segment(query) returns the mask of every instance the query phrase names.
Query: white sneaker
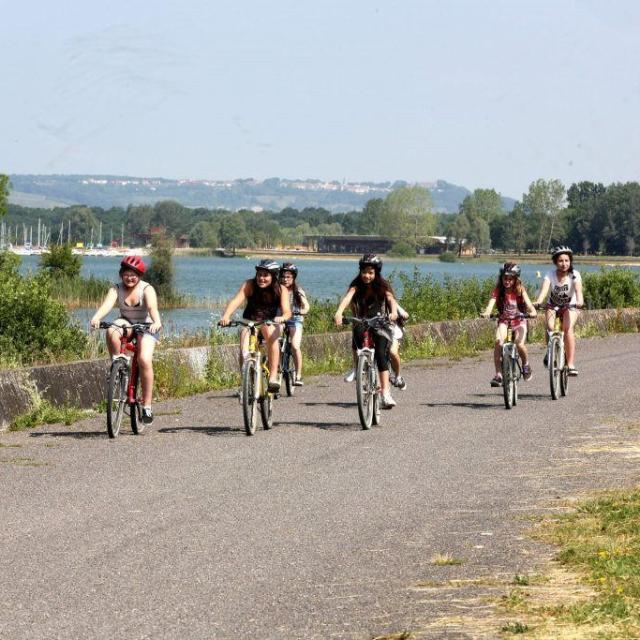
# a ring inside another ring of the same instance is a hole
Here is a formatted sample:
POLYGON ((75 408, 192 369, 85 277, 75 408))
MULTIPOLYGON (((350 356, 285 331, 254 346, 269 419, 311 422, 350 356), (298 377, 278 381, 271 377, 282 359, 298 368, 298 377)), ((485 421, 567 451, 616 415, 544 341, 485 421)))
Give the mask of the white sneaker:
POLYGON ((344 381, 350 383, 354 382, 356 374, 356 370, 352 369, 344 376, 344 381))
POLYGON ((389 392, 381 395, 381 409, 390 409, 397 405, 389 392))

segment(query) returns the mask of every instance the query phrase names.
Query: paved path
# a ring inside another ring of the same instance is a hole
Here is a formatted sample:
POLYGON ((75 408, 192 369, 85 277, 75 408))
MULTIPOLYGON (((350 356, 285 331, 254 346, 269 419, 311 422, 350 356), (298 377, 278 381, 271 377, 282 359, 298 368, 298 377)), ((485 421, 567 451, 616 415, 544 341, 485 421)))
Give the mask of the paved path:
MULTIPOLYGON (((580 341, 580 378, 572 382, 568 398, 551 402, 545 370, 538 364, 515 409, 506 412, 499 390, 489 389, 490 357, 416 364, 406 368, 407 392, 396 392, 399 407, 383 414, 383 424, 366 433, 359 428, 353 388, 336 377, 319 377, 294 398, 277 401, 275 429, 249 438, 243 434, 239 403, 227 393, 212 393, 156 406, 157 422, 140 438, 125 432, 114 442, 106 438, 101 417, 68 427, 43 427, 29 432, 0 434, 0 638, 243 638, 366 639, 394 631, 427 629, 438 616, 450 614, 456 602, 416 587, 420 582, 469 576, 526 573, 547 550, 522 536, 528 524, 521 516, 555 506, 557 499, 594 487, 630 483, 638 461, 610 450, 610 443, 638 440, 640 338, 636 335, 580 341), (459 566, 435 567, 432 557, 445 552, 464 561, 459 566)), ((472 632, 429 629, 420 638, 472 638, 472 632)), ((541 363, 540 347, 533 349, 535 363, 541 363)))

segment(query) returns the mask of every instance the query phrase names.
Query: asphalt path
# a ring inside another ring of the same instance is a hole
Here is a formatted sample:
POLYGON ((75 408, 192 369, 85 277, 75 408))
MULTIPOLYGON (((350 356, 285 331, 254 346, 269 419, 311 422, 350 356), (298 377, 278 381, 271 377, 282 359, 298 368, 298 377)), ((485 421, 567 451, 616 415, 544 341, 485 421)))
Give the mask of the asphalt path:
POLYGON ((310 379, 295 397, 276 401, 274 429, 246 437, 238 401, 225 391, 157 404, 155 423, 137 438, 126 429, 115 442, 107 439, 102 416, 69 426, 45 426, 23 433, 0 433, 0 638, 323 638, 365 639, 409 629, 426 638, 472 638, 473 630, 441 628, 436 621, 456 609, 455 599, 420 586, 454 578, 525 573, 551 551, 523 535, 530 525, 527 515, 556 508, 562 499, 598 487, 627 485, 637 479, 637 456, 629 455, 638 439, 640 338, 631 334, 579 341, 580 377, 571 381, 568 397, 551 401, 540 347, 533 347, 534 379, 522 385, 519 405, 507 412, 499 389, 490 389, 491 355, 456 361, 438 360, 406 366, 407 392, 394 392, 399 406, 383 413, 381 425, 365 432, 359 427, 354 386, 333 375, 310 379), (437 554, 448 554, 462 564, 442 567, 433 563, 437 554))

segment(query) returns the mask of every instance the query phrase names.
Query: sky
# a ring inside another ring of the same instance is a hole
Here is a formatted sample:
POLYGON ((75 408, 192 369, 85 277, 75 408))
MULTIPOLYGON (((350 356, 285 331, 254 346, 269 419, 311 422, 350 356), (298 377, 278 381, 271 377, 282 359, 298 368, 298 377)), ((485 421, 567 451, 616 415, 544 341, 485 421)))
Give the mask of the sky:
POLYGON ((403 180, 425 182, 441 179, 473 189, 489 187, 518 200, 533 180, 558 178, 567 186, 576 181, 621 182, 640 179, 640 2, 621 0, 511 0, 507 1, 435 0, 241 0, 112 0, 102 3, 73 0, 62 2, 0 0, 0 52, 2 80, 0 96, 0 173, 61 174, 99 174, 202 179, 266 178, 270 177, 357 181, 403 180))

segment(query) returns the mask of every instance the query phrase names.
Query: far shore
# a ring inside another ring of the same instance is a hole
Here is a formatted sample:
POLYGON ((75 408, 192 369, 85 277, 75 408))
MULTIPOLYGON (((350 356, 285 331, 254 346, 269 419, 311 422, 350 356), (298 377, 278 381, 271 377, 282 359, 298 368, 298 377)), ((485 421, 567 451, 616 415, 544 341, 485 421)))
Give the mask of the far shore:
MULTIPOLYGON (((332 260, 355 261, 360 258, 360 254, 352 253, 324 253, 302 250, 270 249, 259 250, 251 249, 238 249, 234 257, 243 257, 249 259, 261 258, 267 255, 282 258, 297 260, 332 260)), ((477 256, 464 256, 457 258, 457 262, 464 263, 500 263, 508 261, 523 263, 538 264, 551 262, 549 254, 530 254, 496 253, 477 256)), ((636 256, 600 256, 575 254, 574 259, 576 263, 594 264, 606 267, 622 266, 635 267, 640 267, 640 259, 636 256)), ((382 254, 387 259, 396 262, 437 262, 439 258, 438 254, 417 255, 409 257, 393 256, 386 254, 382 254)), ((175 256, 196 256, 209 257, 217 255, 212 250, 196 248, 181 248, 175 250, 175 256)))

